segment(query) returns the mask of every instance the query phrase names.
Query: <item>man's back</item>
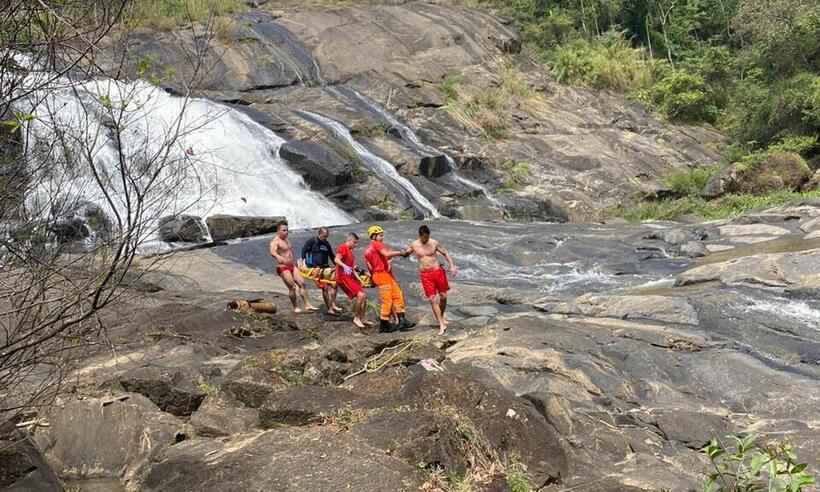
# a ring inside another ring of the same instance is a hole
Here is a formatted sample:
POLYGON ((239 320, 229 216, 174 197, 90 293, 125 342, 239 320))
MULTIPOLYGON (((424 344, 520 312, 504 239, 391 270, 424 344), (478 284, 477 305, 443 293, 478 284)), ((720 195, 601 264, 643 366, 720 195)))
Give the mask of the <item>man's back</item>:
POLYGON ((310 267, 328 267, 332 265, 333 249, 329 242, 318 237, 314 237, 306 242, 302 250, 302 257, 307 265, 310 267))

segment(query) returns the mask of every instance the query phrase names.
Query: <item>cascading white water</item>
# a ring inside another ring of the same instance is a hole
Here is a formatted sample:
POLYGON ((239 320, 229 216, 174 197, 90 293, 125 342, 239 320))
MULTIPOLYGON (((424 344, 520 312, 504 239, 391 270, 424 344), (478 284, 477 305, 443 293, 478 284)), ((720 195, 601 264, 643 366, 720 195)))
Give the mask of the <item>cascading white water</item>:
POLYGON ((298 111, 299 114, 332 131, 335 136, 351 146, 366 164, 381 178, 394 184, 405 197, 409 200, 422 212, 425 217, 439 218, 441 215, 436 208, 427 198, 423 196, 409 180, 398 173, 393 165, 372 153, 352 137, 349 129, 337 121, 319 114, 307 111, 298 111))
MULTIPOLYGON (((56 196, 63 200, 85 200, 99 204, 113 217, 118 213, 127 223, 126 210, 133 212, 135 192, 141 189, 154 190, 145 194, 141 219, 184 213, 204 217, 216 214, 263 216, 286 215, 292 227, 308 227, 351 223, 353 219, 322 196, 309 190, 300 176, 291 170, 278 155, 283 140, 239 111, 202 99, 187 99, 171 95, 143 81, 125 82, 106 80, 75 82, 61 78, 43 90, 34 93, 17 105, 16 110, 33 116, 26 124, 26 146, 31 162, 49 163, 48 168, 42 167, 37 192, 30 200, 34 208, 47 211, 47 203, 54 203, 56 196), (121 131, 112 131, 115 124, 121 131)), ((155 221, 142 228, 150 237, 156 226, 155 221)), ((31 85, 44 76, 41 72, 30 80, 31 85)))
MULTIPOLYGON (((443 155, 447 161, 454 179, 463 185, 471 189, 479 191, 483 194, 485 198, 499 208, 503 210, 503 205, 495 198, 490 193, 484 186, 460 175, 457 170, 457 166, 451 156, 429 145, 423 143, 412 129, 402 123, 389 112, 376 102, 356 91, 351 89, 347 91, 360 102, 382 117, 394 128, 398 131, 402 139, 419 152, 432 156, 443 155)), ((341 96, 345 94, 335 88, 331 88, 331 92, 341 96)))

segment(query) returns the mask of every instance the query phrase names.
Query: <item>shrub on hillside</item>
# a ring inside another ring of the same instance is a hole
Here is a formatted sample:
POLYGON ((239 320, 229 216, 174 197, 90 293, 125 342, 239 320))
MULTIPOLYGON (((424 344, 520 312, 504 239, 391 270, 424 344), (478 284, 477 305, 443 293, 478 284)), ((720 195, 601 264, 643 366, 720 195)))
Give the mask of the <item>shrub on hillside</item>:
POLYGON ((737 182, 734 188, 726 191, 760 195, 777 191, 798 191, 805 182, 811 178, 812 172, 804 159, 798 154, 791 152, 785 152, 775 150, 752 154, 745 159, 735 165, 737 170, 737 182))
POLYGON ((610 89, 627 92, 647 87, 653 81, 654 62, 648 58, 642 49, 632 48, 621 32, 610 32, 594 40, 579 39, 557 47, 552 54, 550 63, 554 74, 559 82, 581 84, 600 89, 610 89))
POLYGON ((714 102, 713 96, 703 77, 698 74, 678 69, 669 69, 648 91, 650 101, 658 110, 672 120, 691 122, 714 122, 718 114, 718 109, 714 102))
POLYGON ((712 176, 717 172, 717 166, 703 166, 690 169, 676 171, 668 175, 664 180, 664 184, 672 190, 676 195, 681 196, 698 195, 712 176))

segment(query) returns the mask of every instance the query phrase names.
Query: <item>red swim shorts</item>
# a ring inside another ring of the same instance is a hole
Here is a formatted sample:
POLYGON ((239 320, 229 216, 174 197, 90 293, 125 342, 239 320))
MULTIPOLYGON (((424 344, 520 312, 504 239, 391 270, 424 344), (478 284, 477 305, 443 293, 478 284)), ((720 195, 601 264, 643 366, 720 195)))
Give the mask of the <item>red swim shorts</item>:
POLYGON ((289 271, 292 275, 294 271, 294 265, 292 264, 286 264, 282 265, 278 265, 276 269, 277 275, 282 276, 282 275, 285 271, 289 271))
POLYGON ((432 297, 439 293, 445 293, 449 290, 449 286, 445 270, 440 267, 435 269, 420 271, 420 281, 426 297, 432 297))
POLYGON ((338 288, 339 288, 346 294, 349 299, 353 299, 355 297, 361 292, 363 292, 362 287, 358 280, 350 276, 337 274, 336 284, 338 288))

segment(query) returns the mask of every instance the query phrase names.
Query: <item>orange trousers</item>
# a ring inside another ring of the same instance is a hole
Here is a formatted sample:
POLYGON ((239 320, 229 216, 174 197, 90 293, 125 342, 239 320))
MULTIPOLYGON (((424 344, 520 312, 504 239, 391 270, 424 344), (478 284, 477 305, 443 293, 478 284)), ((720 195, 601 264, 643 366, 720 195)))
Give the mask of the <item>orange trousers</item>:
POLYGON ((375 272, 372 277, 373 283, 377 286, 381 303, 380 318, 384 320, 388 320, 392 311, 402 314, 405 310, 405 305, 402 292, 394 277, 389 272, 375 272))

